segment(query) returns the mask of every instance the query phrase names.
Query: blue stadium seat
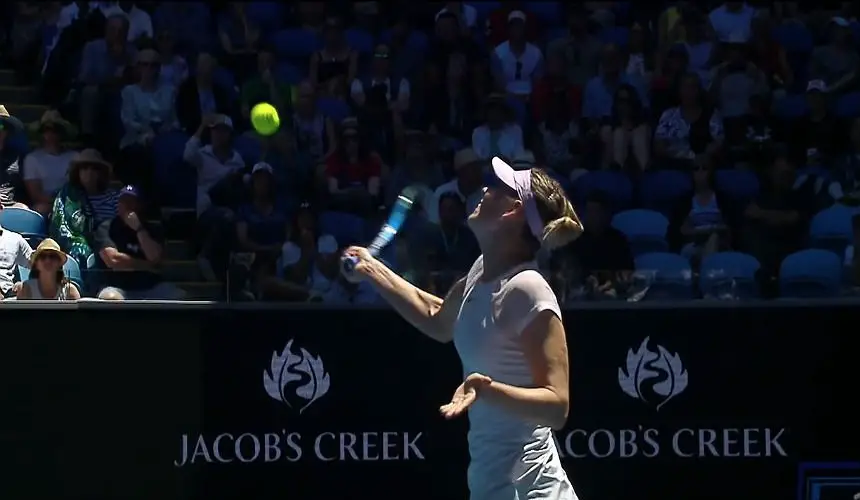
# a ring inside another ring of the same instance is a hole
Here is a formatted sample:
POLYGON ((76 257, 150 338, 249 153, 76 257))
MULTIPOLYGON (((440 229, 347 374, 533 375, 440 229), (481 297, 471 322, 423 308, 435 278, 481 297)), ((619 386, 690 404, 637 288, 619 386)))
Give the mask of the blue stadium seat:
POLYGON ((853 92, 840 96, 835 103, 835 114, 840 117, 847 118, 856 117, 860 116, 860 92, 853 92))
POLYGON ((640 185, 642 206, 648 209, 658 211, 669 216, 678 202, 685 197, 691 195, 693 187, 691 176, 683 172, 672 170, 660 170, 646 173, 643 177, 640 185))
POLYGON ((22 266, 17 266, 17 281, 23 282, 29 279, 30 271, 30 269, 26 267, 22 266))
POLYGON ((752 171, 736 169, 716 170, 716 186, 718 190, 724 193, 736 201, 742 203, 748 202, 758 196, 760 187, 757 175, 752 171))
POLYGON ((317 108, 323 115, 331 119, 335 124, 339 124, 343 120, 351 115, 351 110, 348 104, 344 100, 328 97, 322 97, 317 100, 317 108))
POLYGON ((787 95, 777 100, 774 106, 774 113, 777 117, 784 118, 798 118, 807 115, 809 111, 807 100, 805 95, 795 95, 787 95))
POLYGON ((68 256, 66 263, 63 267, 64 273, 69 280, 76 285, 79 291, 82 292, 85 290, 83 277, 78 262, 70 256, 68 256))
POLYGON ((0 226, 13 232, 19 233, 26 238, 33 237, 44 237, 47 233, 46 222, 40 213, 24 208, 7 208, 0 211, 0 226))
POLYGON ((350 28, 345 31, 345 37, 347 42, 351 48, 364 55, 369 54, 373 52, 375 42, 374 41, 373 35, 363 30, 356 28, 350 28))
POLYGON ((235 76, 227 69, 223 67, 218 67, 213 74, 213 82, 220 87, 224 89, 234 98, 238 99, 238 88, 235 76))
POLYGON ((802 23, 792 22, 788 22, 779 25, 773 28, 772 33, 775 40, 787 53, 810 53, 814 46, 814 42, 812 34, 802 23))
POLYGON ((842 265, 841 258, 832 251, 818 249, 808 249, 791 254, 784 259, 780 266, 779 281, 781 296, 785 298, 801 298, 834 297, 839 295, 842 272, 842 265))
MULTIPOLYGON (((429 40, 426 34, 422 32, 413 30, 409 35, 406 42, 406 47, 412 50, 422 53, 426 52, 429 45, 429 40)), ((391 42, 392 36, 391 30, 384 30, 379 37, 379 42, 387 44, 391 42)))
POLYGON ((832 251, 839 255, 843 255, 846 247, 852 239, 853 233, 851 219, 857 211, 844 205, 836 204, 817 213, 812 219, 810 225, 810 247, 832 251))
POLYGON ((761 264, 753 256, 738 252, 719 252, 705 256, 702 260, 699 275, 699 284, 701 293, 705 296, 719 297, 727 293, 736 299, 754 298, 760 294, 756 276, 761 264))
POLYGON ((578 206, 584 206, 584 203, 590 194, 597 191, 602 192, 609 197, 613 210, 623 210, 632 205, 633 191, 633 186, 631 181, 628 176, 622 173, 608 170, 593 171, 581 176, 574 182, 572 190, 573 190, 574 200, 578 206))
POLYGON ((195 206, 196 194, 196 173, 194 169, 184 163, 183 158, 184 148, 189 136, 182 131, 172 131, 157 135, 153 141, 153 155, 155 163, 155 172, 157 184, 165 202, 171 207, 184 208, 191 208, 195 206))
POLYGON ((645 278, 648 283, 647 299, 664 298, 691 298, 693 293, 692 282, 692 271, 689 261, 680 255, 664 252, 655 252, 642 255, 635 258, 636 276, 645 278))
POLYGON ((337 241, 340 246, 363 242, 366 233, 365 220, 358 216, 350 213, 331 211, 327 211, 320 214, 319 220, 321 233, 331 234, 337 241))
POLYGON ((305 58, 310 57, 313 53, 321 48, 322 44, 320 37, 315 32, 302 29, 286 29, 278 31, 274 34, 272 41, 278 56, 290 58, 305 58))
POLYGON ((275 76, 277 80, 292 85, 297 85, 307 77, 308 73, 296 65, 289 62, 278 62, 275 68, 275 76))
POLYGON ((261 160, 262 152, 261 145, 257 139, 243 135, 239 135, 234 138, 233 147, 242 157, 246 165, 252 166, 261 160))
POLYGON ((265 33, 270 33, 281 27, 281 23, 284 18, 286 5, 280 2, 270 1, 252 1, 245 4, 246 14, 249 20, 261 29, 265 33))
POLYGON ((612 220, 612 226, 624 234, 627 238, 634 256, 657 252, 665 252, 669 249, 666 237, 669 221, 663 214, 652 210, 640 209, 634 209, 621 212, 615 215, 612 220))
POLYGON ((559 1, 528 1, 530 2, 525 2, 523 6, 526 11, 532 14, 539 20, 542 25, 559 25, 559 20, 564 19, 564 16, 559 1))

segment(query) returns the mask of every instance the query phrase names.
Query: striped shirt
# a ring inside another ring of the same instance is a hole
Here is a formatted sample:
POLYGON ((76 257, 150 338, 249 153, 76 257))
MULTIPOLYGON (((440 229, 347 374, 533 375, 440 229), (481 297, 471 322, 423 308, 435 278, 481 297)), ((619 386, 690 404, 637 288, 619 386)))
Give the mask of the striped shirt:
POLYGON ((88 195, 87 200, 92 208, 94 221, 96 226, 105 221, 112 219, 116 216, 119 193, 112 190, 98 195, 88 195))

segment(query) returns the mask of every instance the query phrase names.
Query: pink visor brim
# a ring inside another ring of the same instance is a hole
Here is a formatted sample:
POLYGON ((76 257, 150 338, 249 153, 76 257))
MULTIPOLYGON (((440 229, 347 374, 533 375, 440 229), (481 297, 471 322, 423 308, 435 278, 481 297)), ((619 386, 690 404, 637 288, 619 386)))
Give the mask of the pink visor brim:
POLYGON ((518 197, 523 204, 525 211, 526 218, 530 231, 538 241, 542 241, 544 226, 538 211, 531 185, 531 169, 517 171, 499 157, 492 158, 492 165, 494 174, 502 183, 516 192, 518 197))

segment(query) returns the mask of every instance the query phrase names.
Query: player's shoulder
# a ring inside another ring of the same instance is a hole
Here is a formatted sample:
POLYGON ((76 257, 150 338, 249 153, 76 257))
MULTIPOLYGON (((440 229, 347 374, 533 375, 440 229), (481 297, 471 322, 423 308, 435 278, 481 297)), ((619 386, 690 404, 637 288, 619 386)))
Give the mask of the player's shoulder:
POLYGON ((536 298, 545 298, 550 296, 554 299, 555 295, 546 279, 537 267, 528 267, 521 270, 512 276, 502 284, 501 290, 507 294, 524 294, 536 298))

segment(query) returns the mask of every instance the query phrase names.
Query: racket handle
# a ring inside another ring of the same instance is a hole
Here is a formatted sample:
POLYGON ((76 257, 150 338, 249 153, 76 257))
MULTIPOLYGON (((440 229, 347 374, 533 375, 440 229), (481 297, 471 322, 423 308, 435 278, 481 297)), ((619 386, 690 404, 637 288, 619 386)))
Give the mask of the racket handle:
POLYGON ((341 257, 341 264, 343 272, 348 275, 353 273, 359 261, 356 257, 350 255, 341 257))

